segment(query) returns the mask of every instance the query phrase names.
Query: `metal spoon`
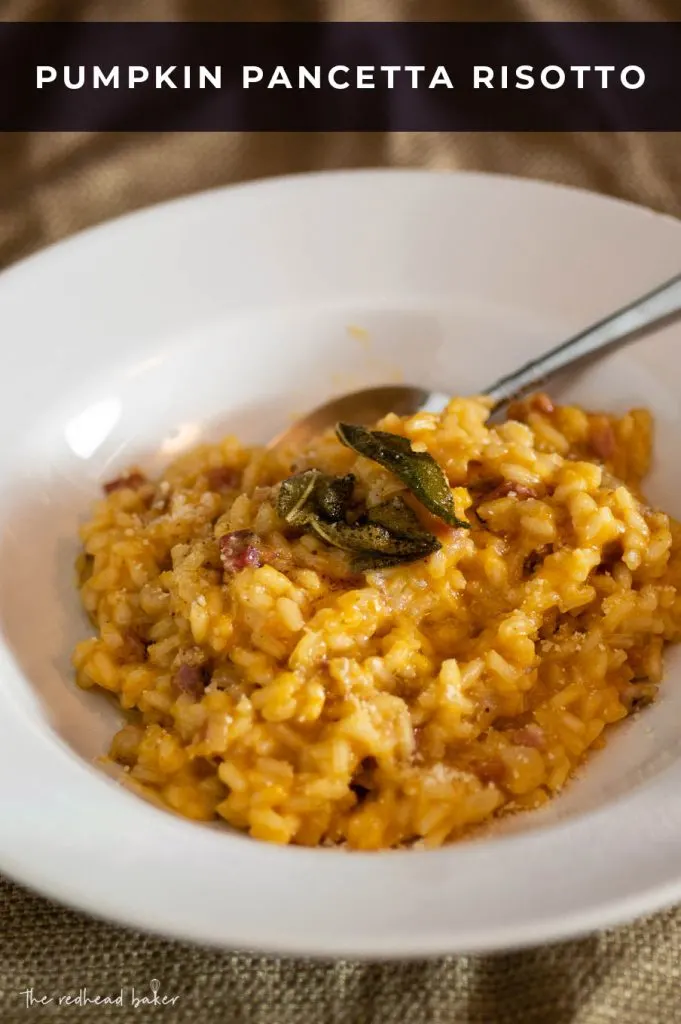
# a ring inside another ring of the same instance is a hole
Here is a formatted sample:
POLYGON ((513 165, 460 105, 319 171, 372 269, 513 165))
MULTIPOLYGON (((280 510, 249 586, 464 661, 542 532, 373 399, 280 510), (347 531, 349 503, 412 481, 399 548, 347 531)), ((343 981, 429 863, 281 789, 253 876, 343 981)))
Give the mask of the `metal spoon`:
MULTIPOLYGON (((681 313, 681 273, 663 284, 506 376, 502 377, 482 392, 493 400, 492 413, 556 376, 560 371, 585 363, 601 353, 628 343, 676 320, 681 313)), ((451 400, 451 395, 412 386, 393 385, 368 388, 332 399, 297 421, 273 440, 268 448, 277 447, 282 444, 302 444, 339 421, 371 426, 390 412, 403 416, 422 411, 441 413, 451 400)))

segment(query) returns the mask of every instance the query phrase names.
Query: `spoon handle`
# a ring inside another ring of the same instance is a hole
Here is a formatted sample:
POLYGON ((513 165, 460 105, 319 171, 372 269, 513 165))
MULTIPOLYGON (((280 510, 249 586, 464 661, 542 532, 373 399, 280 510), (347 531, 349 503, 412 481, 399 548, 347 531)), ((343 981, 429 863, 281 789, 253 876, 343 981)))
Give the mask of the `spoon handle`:
POLYGON ((486 390, 485 394, 494 400, 493 411, 540 385, 563 369, 580 364, 596 354, 630 341, 636 335, 645 334, 681 315, 681 273, 655 289, 581 332, 540 357, 527 363, 512 373, 500 379, 486 390))

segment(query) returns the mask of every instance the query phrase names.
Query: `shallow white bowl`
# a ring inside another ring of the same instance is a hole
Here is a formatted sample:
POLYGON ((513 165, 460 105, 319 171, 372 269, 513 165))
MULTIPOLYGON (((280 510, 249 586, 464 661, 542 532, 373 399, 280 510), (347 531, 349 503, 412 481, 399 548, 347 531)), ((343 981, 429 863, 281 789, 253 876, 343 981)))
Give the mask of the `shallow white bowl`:
MULTIPOLYGON (((672 650, 660 703, 612 734, 610 742, 560 798, 541 813, 517 817, 499 833, 433 852, 369 854, 275 848, 221 828, 187 823, 134 797, 92 765, 116 729, 116 714, 103 696, 76 690, 68 654, 86 628, 72 585, 77 529, 103 479, 140 457, 151 469, 200 439, 234 431, 247 441, 265 441, 293 415, 346 388, 402 380, 460 393, 476 393, 505 371, 672 275, 681 266, 681 228, 677 222, 619 202, 547 185, 486 176, 395 172, 360 172, 291 178, 213 192, 146 211, 84 234, 28 260, 0 277, 0 435, 0 869, 46 894, 92 912, 150 930, 226 946, 318 955, 413 956, 506 948, 577 934, 647 912, 681 897, 681 759, 681 659, 672 650)), ((648 487, 652 500, 681 515, 679 387, 681 327, 674 327, 605 360, 561 387, 561 393, 604 409, 650 405, 658 418, 657 462, 648 487)))

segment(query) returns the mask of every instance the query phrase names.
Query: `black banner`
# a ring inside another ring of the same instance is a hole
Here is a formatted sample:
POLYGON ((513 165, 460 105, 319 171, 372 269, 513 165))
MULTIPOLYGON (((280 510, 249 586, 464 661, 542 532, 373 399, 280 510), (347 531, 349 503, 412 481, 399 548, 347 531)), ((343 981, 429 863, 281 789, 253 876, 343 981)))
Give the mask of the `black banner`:
POLYGON ((565 131, 681 130, 681 23, 221 23, 0 23, 0 130, 339 131, 450 131, 454 130, 565 131))

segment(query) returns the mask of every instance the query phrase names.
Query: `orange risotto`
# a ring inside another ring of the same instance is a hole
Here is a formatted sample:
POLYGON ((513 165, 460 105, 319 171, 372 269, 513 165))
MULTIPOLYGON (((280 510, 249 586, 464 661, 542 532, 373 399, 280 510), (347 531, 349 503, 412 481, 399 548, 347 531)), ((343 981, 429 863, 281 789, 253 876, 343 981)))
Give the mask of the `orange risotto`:
POLYGON ((649 413, 637 409, 619 418, 554 405, 545 394, 512 406, 507 422, 491 425, 485 399, 454 399, 442 415, 388 416, 373 433, 350 427, 321 436, 303 450, 247 450, 233 438, 186 452, 156 481, 136 470, 110 483, 83 530, 78 585, 95 634, 73 653, 78 683, 113 693, 128 716, 108 754, 131 782, 182 815, 199 820, 221 819, 261 840, 373 850, 414 843, 440 846, 495 816, 541 805, 560 790, 591 749, 602 745, 609 727, 654 699, 663 674, 663 646, 680 638, 679 528, 667 515, 646 505, 639 488, 649 463, 652 429, 649 413))

